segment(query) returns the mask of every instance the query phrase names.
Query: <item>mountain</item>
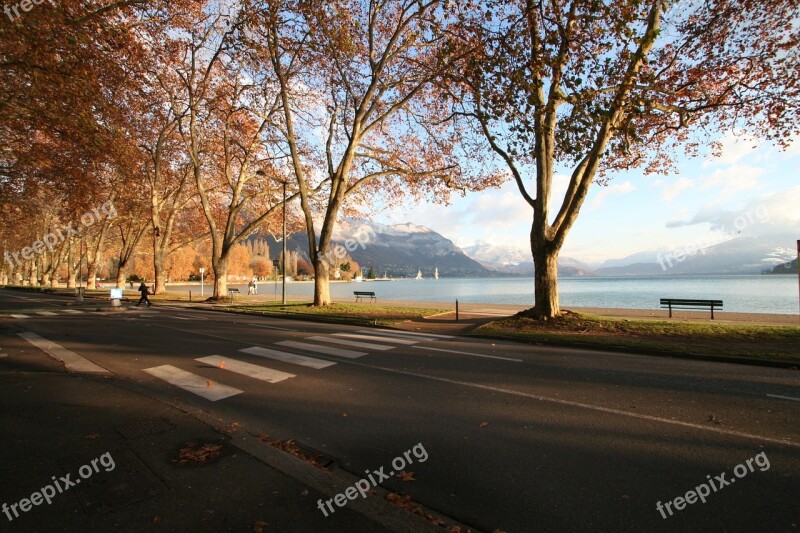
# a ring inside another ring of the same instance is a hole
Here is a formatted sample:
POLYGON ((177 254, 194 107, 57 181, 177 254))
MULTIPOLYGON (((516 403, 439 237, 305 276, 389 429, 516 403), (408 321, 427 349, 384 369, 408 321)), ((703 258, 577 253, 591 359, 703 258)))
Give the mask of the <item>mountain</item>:
POLYGON ((796 274, 798 271, 798 259, 791 260, 792 261, 775 266, 773 269, 764 271, 765 274, 796 274))
POLYGON ((734 238, 712 246, 704 247, 700 245, 688 246, 679 249, 644 252, 640 252, 625 258, 606 261, 595 272, 602 276, 662 275, 747 274, 757 274, 787 260, 795 253, 784 246, 791 241, 787 236, 754 236, 734 238))
MULTIPOLYGON (((438 268, 440 275, 446 277, 486 276, 494 274, 470 258, 450 240, 429 228, 411 223, 387 225, 361 219, 353 219, 347 218, 337 224, 332 239, 334 252, 338 244, 346 248, 351 257, 363 267, 373 267, 378 275, 382 276, 385 272, 390 277, 413 277, 421 270, 424 277, 433 277, 434 270, 438 268)), ((299 252, 302 257, 308 259, 308 245, 305 233, 292 235, 287 241, 287 249, 299 252)), ((279 250, 281 244, 267 236, 266 238, 271 250, 279 250)), ((335 254, 330 256, 335 262, 335 254)))
MULTIPOLYGON (((530 250, 526 249, 502 245, 495 245, 483 242, 479 242, 473 245, 463 248, 464 254, 477 261, 486 268, 498 272, 519 275, 532 275, 534 271, 534 266, 530 250)), ((576 276, 591 275, 592 271, 591 267, 577 260, 567 257, 559 257, 559 274, 566 276, 576 276)))

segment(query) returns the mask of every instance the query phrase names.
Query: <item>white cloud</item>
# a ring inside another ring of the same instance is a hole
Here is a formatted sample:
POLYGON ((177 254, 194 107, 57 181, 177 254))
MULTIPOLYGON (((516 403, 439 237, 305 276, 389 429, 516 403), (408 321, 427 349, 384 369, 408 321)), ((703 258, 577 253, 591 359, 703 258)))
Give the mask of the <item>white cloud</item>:
POLYGON ((765 172, 764 168, 747 165, 734 165, 727 168, 716 170, 709 176, 703 180, 702 189, 707 190, 713 188, 721 189, 718 199, 725 198, 741 191, 753 191, 759 189, 761 186, 759 179, 765 172))
POLYGON ((686 178, 679 178, 676 182, 669 184, 663 184, 663 191, 661 195, 661 199, 668 202, 671 201, 682 192, 691 188, 694 184, 693 180, 686 178))
POLYGON ((636 189, 631 181, 626 181, 624 182, 604 187, 600 187, 589 204, 589 208, 593 210, 598 208, 603 204, 607 197, 613 195, 630 193, 636 189))
POLYGON ((702 166, 706 167, 720 165, 731 165, 736 163, 746 156, 756 152, 761 146, 761 141, 757 138, 749 134, 738 132, 729 132, 720 139, 721 147, 721 154, 718 158, 712 155, 708 155, 702 166))

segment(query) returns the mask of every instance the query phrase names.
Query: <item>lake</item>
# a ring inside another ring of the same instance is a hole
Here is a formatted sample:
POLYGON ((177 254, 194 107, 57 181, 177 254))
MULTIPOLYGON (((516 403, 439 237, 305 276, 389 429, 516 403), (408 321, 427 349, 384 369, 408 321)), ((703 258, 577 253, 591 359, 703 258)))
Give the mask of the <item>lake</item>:
MULTIPOLYGON (((658 309, 661 297, 715 299, 724 300, 724 311, 790 314, 798 314, 798 281, 795 275, 741 275, 737 276, 635 277, 564 277, 559 280, 559 289, 562 306, 649 309, 658 309)), ((374 291, 381 300, 430 301, 479 303, 533 305, 533 280, 528 278, 441 278, 438 279, 349 282, 331 284, 331 294, 334 300, 343 301, 352 299, 353 290, 374 291)), ((287 297, 313 297, 312 283, 291 283, 287 284, 287 297)), ((274 294, 273 282, 259 283, 259 294, 274 294)), ((236 285, 243 288, 243 294, 247 292, 246 285, 236 285)), ((279 282, 277 288, 279 298, 281 289, 279 282)))

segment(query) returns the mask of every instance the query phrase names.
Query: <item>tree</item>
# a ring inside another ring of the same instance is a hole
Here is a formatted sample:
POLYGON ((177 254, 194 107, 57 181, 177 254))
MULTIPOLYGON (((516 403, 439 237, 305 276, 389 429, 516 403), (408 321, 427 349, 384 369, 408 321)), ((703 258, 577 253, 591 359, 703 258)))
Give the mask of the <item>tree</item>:
POLYGON ((444 26, 449 2, 437 0, 393 0, 382 2, 341 0, 300 2, 252 0, 246 4, 248 47, 251 52, 251 78, 277 91, 281 116, 275 126, 281 137, 273 141, 287 157, 305 223, 310 257, 315 272, 314 305, 330 305, 329 277, 335 265, 328 263, 332 239, 338 218, 356 202, 382 193, 397 200, 404 192, 446 199, 451 189, 482 188, 494 182, 470 175, 459 163, 457 147, 458 132, 447 125, 446 112, 436 94, 434 82, 455 65, 444 26))
POLYGON ((472 5, 461 12, 461 46, 473 52, 451 87, 457 114, 473 118, 490 146, 510 172, 522 196, 532 209, 530 244, 535 266, 533 317, 545 319, 560 315, 557 281, 557 258, 593 183, 603 184, 616 171, 644 165, 646 172, 667 172, 680 146, 688 156, 697 153, 700 141, 712 143, 717 132, 739 128, 783 145, 800 130, 800 62, 797 0, 711 0, 704 2, 641 0, 598 2, 594 0, 504 0, 472 5), (554 173, 559 168, 569 169, 569 185, 559 208, 551 212, 554 173))

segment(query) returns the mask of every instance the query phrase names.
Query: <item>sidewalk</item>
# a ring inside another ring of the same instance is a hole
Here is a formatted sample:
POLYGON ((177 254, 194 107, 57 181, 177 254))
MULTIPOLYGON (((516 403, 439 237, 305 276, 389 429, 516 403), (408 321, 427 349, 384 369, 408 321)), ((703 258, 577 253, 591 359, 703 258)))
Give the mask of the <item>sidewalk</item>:
MULTIPOLYGON (((115 378, 82 377, 57 371, 47 362, 43 368, 13 369, 9 358, 0 361, 0 424, 3 436, 3 453, 0 457, 0 505, 7 504, 0 513, 1 531, 240 531, 291 532, 320 531, 377 532, 390 530, 346 506, 327 518, 317 509, 317 499, 331 497, 277 470, 236 446, 244 442, 258 450, 282 456, 278 461, 299 463, 299 469, 314 469, 324 482, 330 475, 274 449, 244 433, 225 435, 178 408, 174 408, 121 386, 115 378), (203 464, 179 464, 182 449, 188 444, 222 446, 220 456, 203 464), (20 501, 43 489, 54 493, 49 504, 34 495, 39 504, 23 512, 31 504, 20 501), (67 483, 61 480, 62 493, 45 487, 68 475, 83 482, 65 490, 67 483), (87 471, 87 466, 94 460, 97 468, 87 471)), ((401 517, 407 524, 392 530, 415 530, 415 517, 401 517)))

